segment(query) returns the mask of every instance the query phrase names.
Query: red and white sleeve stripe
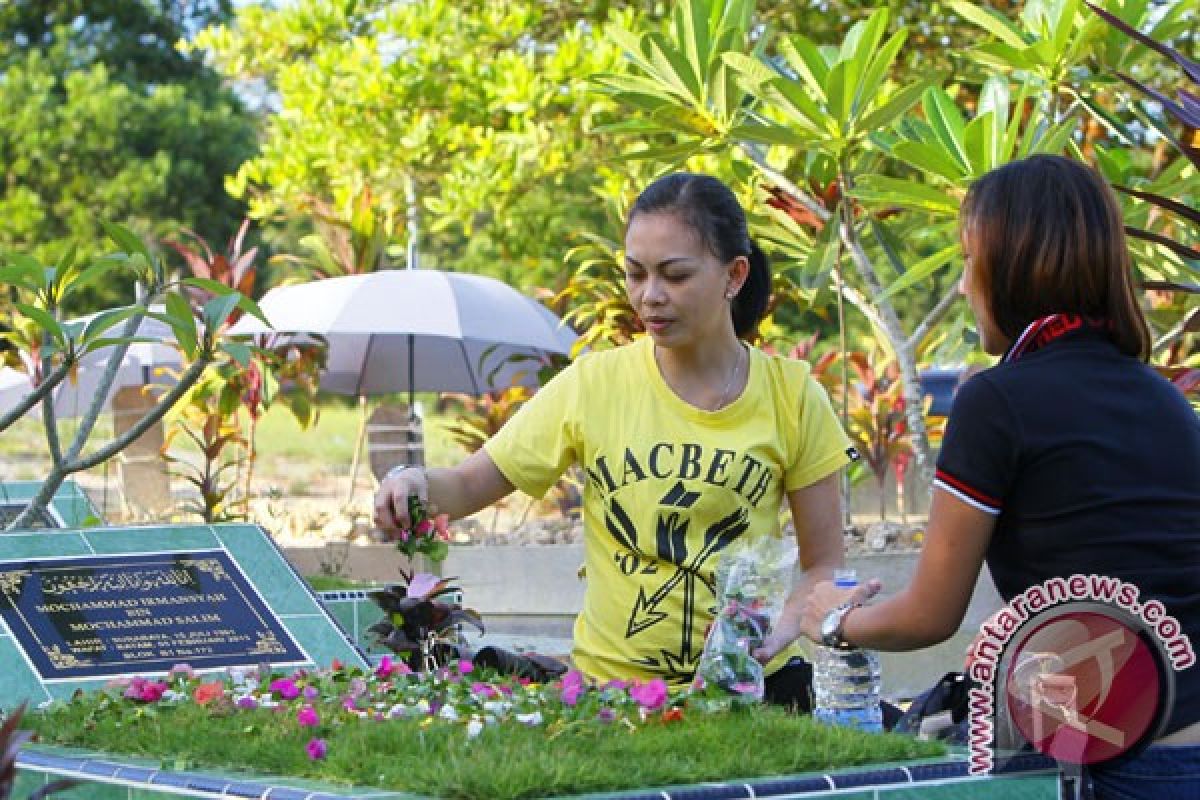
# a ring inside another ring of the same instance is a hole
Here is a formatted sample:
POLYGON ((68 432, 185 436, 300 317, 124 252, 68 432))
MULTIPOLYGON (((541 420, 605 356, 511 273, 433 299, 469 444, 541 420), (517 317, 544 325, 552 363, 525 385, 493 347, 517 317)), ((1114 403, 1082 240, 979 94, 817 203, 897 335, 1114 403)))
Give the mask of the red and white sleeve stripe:
POLYGON ((1002 509, 1002 503, 997 499, 948 474, 943 469, 938 469, 935 474, 934 485, 948 492, 969 505, 993 516, 999 515, 1002 509))

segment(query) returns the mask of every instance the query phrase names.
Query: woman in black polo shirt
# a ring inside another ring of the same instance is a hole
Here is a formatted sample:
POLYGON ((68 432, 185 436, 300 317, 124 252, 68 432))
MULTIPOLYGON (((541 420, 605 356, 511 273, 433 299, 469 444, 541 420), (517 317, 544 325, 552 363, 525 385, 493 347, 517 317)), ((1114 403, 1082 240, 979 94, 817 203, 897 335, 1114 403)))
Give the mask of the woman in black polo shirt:
MULTIPOLYGON (((1043 635, 1049 612, 1071 607, 1059 597, 1033 598, 1057 589, 1102 597, 1105 587, 1126 587, 1105 602, 1158 620, 1158 640, 1170 635, 1175 694, 1160 726, 1142 724, 1142 738, 1154 744, 1092 768, 1097 798, 1200 797, 1200 666, 1189 665, 1200 646, 1200 421, 1180 392, 1145 364, 1152 340, 1135 295, 1120 211, 1112 192, 1094 171, 1058 156, 1036 156, 992 171, 973 186, 963 205, 961 230, 966 263, 960 287, 976 318, 983 348, 1001 362, 969 379, 957 392, 939 459, 925 543, 913 582, 896 596, 874 605, 858 606, 879 589, 876 583, 849 592, 821 583, 809 595, 800 629, 776 631, 761 657, 802 633, 816 640, 893 651, 925 648, 957 632, 985 559, 1001 596, 1014 608, 1005 631, 991 630, 1011 647, 1043 635), (1068 589, 1065 581, 1075 574, 1085 577, 1068 589)), ((1085 634, 1072 655, 1051 657, 1043 673, 1069 672, 1062 661, 1084 655, 1101 659, 1099 686, 1067 685, 1076 705, 1037 720, 1056 733, 1098 735, 1113 740, 1112 756, 1130 749, 1117 714, 1097 725, 1100 705, 1130 703, 1106 692, 1134 662, 1101 650, 1085 634)), ((1029 709, 1048 701, 1023 695, 1029 709)), ((1016 673, 1034 663, 1026 658, 1016 673)))

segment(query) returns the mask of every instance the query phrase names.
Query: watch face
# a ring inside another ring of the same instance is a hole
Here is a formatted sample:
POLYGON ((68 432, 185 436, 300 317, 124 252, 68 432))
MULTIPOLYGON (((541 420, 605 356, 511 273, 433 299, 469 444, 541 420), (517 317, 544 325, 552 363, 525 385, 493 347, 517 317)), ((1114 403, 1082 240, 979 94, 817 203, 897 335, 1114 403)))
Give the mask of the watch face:
POLYGON ((846 606, 838 606, 827 614, 822 622, 821 631, 822 638, 825 644, 832 646, 836 641, 841 620, 846 610, 846 606))

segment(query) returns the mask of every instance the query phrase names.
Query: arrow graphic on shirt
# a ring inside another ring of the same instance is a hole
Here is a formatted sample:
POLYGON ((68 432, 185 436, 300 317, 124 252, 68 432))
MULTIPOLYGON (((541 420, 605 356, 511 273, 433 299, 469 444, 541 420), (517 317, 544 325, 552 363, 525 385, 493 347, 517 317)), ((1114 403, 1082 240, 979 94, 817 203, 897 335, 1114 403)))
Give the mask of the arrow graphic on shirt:
POLYGON ((660 518, 657 529, 659 557, 677 565, 675 573, 647 598, 644 588, 640 588, 627 628, 626 637, 630 638, 658 623, 668 616, 657 607, 676 589, 680 582, 684 582, 684 601, 681 651, 677 658, 685 663, 692 662, 692 640, 695 611, 696 580, 700 577, 697 572, 712 554, 723 549, 749 528, 748 513, 743 507, 738 509, 710 526, 704 533, 704 544, 689 562, 686 558, 686 537, 688 520, 680 521, 678 511, 660 518))

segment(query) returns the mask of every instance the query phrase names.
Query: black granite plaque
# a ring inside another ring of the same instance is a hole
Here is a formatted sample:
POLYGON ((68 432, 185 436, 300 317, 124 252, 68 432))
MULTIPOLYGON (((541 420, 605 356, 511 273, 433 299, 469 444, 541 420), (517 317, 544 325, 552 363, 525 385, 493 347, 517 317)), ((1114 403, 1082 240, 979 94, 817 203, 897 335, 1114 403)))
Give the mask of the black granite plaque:
POLYGON ((309 660, 225 550, 33 560, 0 566, 0 614, 42 681, 126 674, 164 672, 180 662, 201 669, 241 665, 302 663, 309 660))

